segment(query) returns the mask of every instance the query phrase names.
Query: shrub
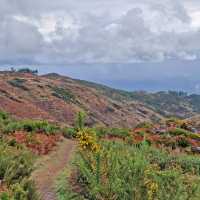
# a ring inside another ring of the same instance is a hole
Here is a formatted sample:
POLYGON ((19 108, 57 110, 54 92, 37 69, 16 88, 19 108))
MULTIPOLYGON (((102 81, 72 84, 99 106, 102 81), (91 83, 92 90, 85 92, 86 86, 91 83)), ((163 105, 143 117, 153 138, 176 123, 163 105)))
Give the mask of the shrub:
POLYGON ((62 131, 64 137, 71 139, 72 138, 76 138, 76 136, 77 132, 75 128, 63 128, 62 131))
POLYGON ((15 121, 11 122, 4 126, 3 132, 6 134, 14 133, 15 131, 19 131, 21 128, 21 124, 18 122, 13 122, 15 121))
POLYGON ((71 102, 69 101, 73 102, 75 99, 75 97, 71 91, 60 87, 51 87, 53 91, 52 95, 63 100, 67 102, 71 102))
POLYGON ((24 120, 16 122, 14 120, 12 123, 12 121, 5 126, 3 132, 7 134, 10 133, 14 133, 15 131, 19 131, 34 132, 41 132, 46 134, 49 135, 57 133, 59 129, 60 128, 56 126, 45 121, 31 120, 24 120))
POLYGON ((12 194, 15 200, 39 200, 39 196, 35 189, 35 183, 34 185, 33 181, 26 179, 24 179, 21 184, 17 183, 15 184, 11 187, 12 191, 12 194))
POLYGON ((200 135, 197 133, 191 133, 188 137, 192 139, 200 140, 200 135))
POLYGON ((26 152, 23 152, 19 154, 21 155, 13 156, 12 159, 16 162, 11 162, 7 167, 5 172, 4 177, 5 182, 9 185, 14 184, 18 182, 21 182, 25 177, 29 177, 33 169, 33 160, 30 156, 30 153, 26 152))
POLYGON ((75 128, 78 130, 76 131, 80 130, 83 130, 84 129, 86 116, 85 112, 81 111, 79 112, 78 113, 75 120, 75 128))
POLYGON ((20 68, 22 69, 18 69, 17 72, 20 73, 28 73, 36 75, 38 74, 38 70, 34 70, 27 68, 20 68))
POLYGON ((9 116, 6 112, 0 111, 0 119, 5 120, 9 119, 9 116))
POLYGON ((190 157, 183 157, 179 158, 170 156, 166 153, 155 149, 146 145, 142 145, 138 148, 132 145, 127 145, 117 142, 105 142, 99 153, 99 158, 97 153, 89 152, 85 153, 81 151, 77 156, 75 162, 77 173, 76 183, 79 188, 79 193, 83 198, 96 200, 105 199, 114 199, 119 200, 124 199, 147 200, 164 200, 162 199, 168 200, 175 199, 179 200, 194 199, 200 199, 200 179, 197 174, 199 170, 192 170, 192 165, 195 169, 199 169, 199 161, 193 161, 188 163, 190 157))
POLYGON ((153 127, 153 124, 149 122, 143 122, 139 123, 136 127, 137 128, 147 128, 148 129, 153 127))
POLYGON ((84 200, 81 196, 76 193, 72 191, 72 184, 70 182, 70 177, 71 173, 70 173, 68 168, 66 169, 60 174, 56 183, 57 199, 60 200, 84 200))
POLYGON ((11 118, 7 113, 1 112, 0 113, 0 133, 9 134, 11 134, 15 132, 16 131, 36 132, 41 132, 46 134, 49 135, 57 133, 60 129, 59 127, 53 124, 48 123, 47 121, 41 120, 25 120, 17 121, 11 118))
POLYGON ((139 135, 143 137, 147 134, 146 133, 145 131, 139 131, 138 134, 139 135))
POLYGON ((182 135, 187 137, 188 136, 192 133, 188 131, 180 128, 175 128, 170 130, 169 129, 169 134, 174 136, 178 136, 182 135))
POLYGON ((101 138, 102 137, 106 136, 109 132, 109 128, 105 127, 95 127, 97 128, 93 128, 93 129, 96 133, 97 136, 101 138))
POLYGON ((0 194, 0 199, 4 200, 37 200, 38 198, 33 182, 30 180, 30 176, 33 169, 33 162, 34 160, 32 154, 24 149, 25 148, 20 149, 14 146, 9 146, 5 141, 0 143, 0 180, 6 185, 8 192, 3 192, 5 193, 0 194))
POLYGON ((99 138, 107 136, 116 137, 122 138, 125 139, 125 138, 130 136, 129 129, 121 128, 115 128, 101 127, 97 127, 92 129, 96 134, 99 138))
POLYGON ((98 143, 97 142, 96 133, 92 131, 89 129, 83 129, 85 130, 81 130, 77 133, 77 137, 79 140, 79 146, 80 146, 82 150, 86 150, 94 152, 98 152, 100 147, 98 143))
POLYGON ((173 136, 184 136, 188 138, 199 140, 200 140, 200 135, 196 133, 193 133, 189 131, 179 128, 175 128, 175 129, 170 130, 168 133, 173 136))
POLYGON ((13 86, 24 90, 26 91, 30 90, 23 84, 27 81, 25 79, 21 79, 18 78, 8 81, 9 84, 13 86))
POLYGON ((4 193, 0 193, 0 200, 13 200, 15 199, 11 199, 10 194, 7 192, 2 192, 4 193))
POLYGON ((129 135, 129 130, 128 129, 120 128, 111 128, 110 130, 109 128, 109 133, 108 134, 112 136, 116 136, 124 138, 129 136, 130 134, 129 135))
POLYGON ((182 137, 178 138, 177 142, 178 146, 185 148, 189 146, 190 146, 190 144, 186 138, 185 137, 182 137))

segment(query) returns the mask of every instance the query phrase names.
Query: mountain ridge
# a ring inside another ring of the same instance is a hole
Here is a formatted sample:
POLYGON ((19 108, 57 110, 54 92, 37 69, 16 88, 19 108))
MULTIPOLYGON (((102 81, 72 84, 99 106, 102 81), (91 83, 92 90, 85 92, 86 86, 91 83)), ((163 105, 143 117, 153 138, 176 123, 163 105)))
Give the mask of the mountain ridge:
POLYGON ((142 91, 136 91, 130 92, 112 88, 108 86, 83 80, 75 79, 55 73, 51 73, 43 75, 38 75, 30 73, 26 73, 3 71, 0 74, 0 108, 12 114, 16 117, 23 118, 44 119, 58 123, 65 123, 71 126, 74 124, 74 119, 77 112, 84 110, 88 115, 87 125, 99 125, 112 126, 133 127, 143 121, 156 122, 169 117, 176 117, 184 119, 190 118, 199 119, 197 117, 200 113, 200 95, 194 94, 189 95, 184 92, 169 91, 165 92, 164 91, 153 93, 142 91))
POLYGON ((0 108, 18 118, 44 119, 50 121, 63 124, 67 124, 70 126, 74 124, 74 119, 78 111, 83 110, 87 113, 88 117, 87 121, 88 125, 101 125, 117 127, 133 127, 143 121, 157 121, 162 119, 162 116, 147 108, 141 103, 133 101, 117 101, 107 96, 102 94, 94 88, 80 83, 80 81, 56 74, 49 74, 40 76, 29 73, 9 72, 2 72, 0 75, 0 108))
POLYGON ((200 114, 200 95, 198 94, 189 94, 185 92, 181 91, 161 91, 157 92, 137 91, 132 91, 134 92, 117 89, 116 89, 103 85, 96 83, 88 82, 90 81, 78 80, 83 84, 85 84, 100 90, 101 93, 112 98, 112 99, 120 101, 135 101, 139 102, 143 104, 148 108, 153 110, 157 112, 165 117, 176 117, 181 118, 183 119, 192 117, 196 115, 200 114))

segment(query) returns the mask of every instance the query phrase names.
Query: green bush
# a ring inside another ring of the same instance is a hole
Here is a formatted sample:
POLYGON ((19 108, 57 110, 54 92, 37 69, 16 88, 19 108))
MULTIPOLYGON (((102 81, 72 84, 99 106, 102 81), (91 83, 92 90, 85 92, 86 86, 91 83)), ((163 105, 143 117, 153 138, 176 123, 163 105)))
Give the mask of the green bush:
POLYGON ((23 148, 20 149, 14 146, 12 146, 8 145, 5 141, 1 141, 3 142, 0 142, 0 179, 7 187, 9 191, 8 193, 4 192, 5 193, 0 194, 0 199, 3 200, 37 200, 38 196, 36 192, 35 187, 33 183, 30 179, 30 176, 33 169, 33 164, 34 158, 32 154, 25 149, 23 148))
POLYGON ((19 122, 13 122, 15 121, 11 122, 4 126, 3 132, 6 134, 10 134, 16 132, 14 131, 18 131, 22 129, 21 125, 22 126, 19 122))
POLYGON ((77 130, 74 128, 63 128, 62 130, 63 136, 70 139, 75 138, 76 138, 76 136, 77 130))
POLYGON ((77 113, 75 121, 75 127, 77 131, 82 130, 84 129, 86 117, 87 117, 85 112, 81 111, 77 113))
POLYGON ((59 87, 51 87, 53 91, 52 95, 63 100, 67 102, 71 102, 75 101, 75 97, 71 91, 70 90, 59 87))
POLYGON ((59 127, 56 126, 45 121, 31 120, 23 120, 21 121, 12 121, 6 125, 4 125, 3 131, 5 134, 14 133, 15 131, 19 131, 34 132, 41 132, 46 134, 49 135, 57 133, 59 131, 59 127))
POLYGON ((26 152, 22 152, 19 156, 18 154, 15 158, 15 156, 12 158, 15 162, 10 163, 7 167, 5 172, 4 177, 5 182, 9 185, 20 182, 26 177, 29 177, 33 169, 33 160, 30 156, 30 153, 26 152))
POLYGON ((38 69, 34 70, 27 68, 20 68, 22 69, 18 69, 17 72, 20 73, 29 73, 35 75, 37 75, 38 74, 38 70, 36 70, 38 69))
POLYGON ((48 134, 52 134, 56 133, 59 129, 57 126, 49 124, 47 121, 39 121, 27 120, 23 120, 25 121, 21 121, 21 129, 28 132, 42 132, 48 134))
POLYGON ((190 146, 190 144, 186 138, 185 137, 181 137, 177 139, 179 140, 177 142, 178 146, 185 148, 189 146, 190 146))
POLYGON ((188 137, 192 139, 200 140, 200 135, 197 133, 191 133, 188 137))
POLYGON ((186 130, 179 128, 175 128, 168 131, 170 132, 167 132, 171 135, 176 136, 181 136, 182 135, 187 137, 188 136, 191 134, 192 134, 192 133, 186 130))
POLYGON ((95 131, 97 136, 101 138, 102 137, 108 136, 117 137, 125 139, 125 138, 130 136, 129 129, 121 128, 115 128, 101 127, 100 127, 93 128, 93 131, 95 131))
POLYGON ((113 128, 109 129, 109 130, 108 134, 112 136, 116 136, 124 138, 129 136, 129 130, 128 129, 120 128, 113 128))
POLYGON ((92 129, 97 133, 95 134, 99 137, 106 137, 104 136, 108 135, 110 129, 106 127, 97 127, 92 129))
POLYGON ((24 85, 26 81, 25 79, 21 79, 18 78, 8 81, 9 84, 13 86, 21 89, 25 91, 26 91, 30 90, 24 85))
POLYGON ((146 133, 145 131, 139 131, 138 134, 139 135, 143 137, 147 134, 146 133))
POLYGON ((171 130, 167 133, 173 136, 184 136, 188 138, 199 140, 200 140, 200 135, 196 133, 193 133, 184 129, 178 128, 176 128, 171 130))
POLYGON ((76 183, 81 190, 79 188, 79 195, 86 199, 100 200, 101 199, 112 199, 119 200, 123 199, 146 200, 169 200, 173 199, 180 200, 185 200, 187 199, 196 200, 200 198, 199 159, 194 157, 192 161, 190 157, 174 157, 164 152, 155 149, 146 145, 142 145, 138 148, 132 145, 125 145, 124 143, 112 142, 103 142, 101 150, 98 154, 94 153, 88 153, 80 152, 77 156, 75 163, 77 176, 76 183))
POLYGON ((0 111, 0 119, 5 120, 9 119, 9 116, 6 112, 0 111))
POLYGON ((70 176, 70 172, 68 168, 66 169, 60 174, 56 183, 56 187, 57 197, 58 200, 84 200, 81 196, 76 193, 72 191, 72 186, 70 182, 69 183, 70 176))
POLYGON ((39 200, 39 196, 35 189, 35 184, 33 183, 34 182, 27 179, 24 179, 21 184, 17 183, 13 185, 12 184, 11 190, 12 188, 12 196, 13 196, 15 200, 39 200))
POLYGON ((11 198, 9 193, 8 192, 4 192, 0 194, 0 200, 13 200, 15 199, 11 198))
POLYGON ((153 124, 149 122, 143 122, 139 123, 136 127, 137 128, 148 128, 146 129, 151 128, 153 127, 153 124))

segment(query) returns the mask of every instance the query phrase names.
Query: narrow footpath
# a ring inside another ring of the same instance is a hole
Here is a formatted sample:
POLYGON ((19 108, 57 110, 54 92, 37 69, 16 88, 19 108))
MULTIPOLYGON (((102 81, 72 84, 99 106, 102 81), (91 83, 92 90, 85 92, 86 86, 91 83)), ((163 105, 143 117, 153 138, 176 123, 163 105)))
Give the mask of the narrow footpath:
POLYGON ((76 146, 74 141, 73 140, 63 139, 63 141, 59 143, 55 150, 53 151, 48 155, 43 157, 37 161, 36 165, 37 167, 32 176, 32 178, 35 182, 37 188, 42 200, 56 200, 55 182, 57 178, 64 168, 70 163, 70 159, 74 151, 76 146))

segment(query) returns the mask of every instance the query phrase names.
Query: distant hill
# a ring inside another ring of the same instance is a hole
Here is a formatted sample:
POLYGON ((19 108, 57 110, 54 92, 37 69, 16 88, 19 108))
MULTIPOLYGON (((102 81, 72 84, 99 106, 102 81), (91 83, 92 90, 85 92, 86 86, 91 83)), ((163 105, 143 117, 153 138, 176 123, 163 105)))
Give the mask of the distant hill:
POLYGON ((187 118, 195 115, 200 112, 200 95, 196 95, 196 94, 189 95, 183 92, 168 91, 168 92, 147 93, 143 92, 132 92, 131 96, 133 100, 137 100, 143 103, 157 112, 164 116, 169 117, 173 116, 183 118, 187 118))
POLYGON ((121 90, 114 89, 109 87, 94 83, 86 81, 79 81, 80 83, 94 88, 98 90, 104 95, 117 101, 122 102, 136 101, 139 102, 143 104, 150 109, 151 109, 165 117, 171 117, 188 118, 200 113, 200 95, 196 94, 188 95, 187 93, 183 92, 170 91, 166 92, 163 91, 154 93, 150 93, 143 91, 129 92, 121 90))
POLYGON ((143 103, 133 100, 127 96, 126 98, 126 92, 116 90, 100 85, 83 81, 71 79, 71 78, 55 74, 49 74, 41 76, 32 73, 14 72, 0 72, 0 110, 3 110, 18 118, 44 119, 63 124, 73 125, 75 116, 78 111, 83 110, 88 114, 88 119, 87 121, 88 125, 102 125, 119 127, 132 127, 143 121, 157 121, 162 119, 162 116, 146 106, 143 103))

